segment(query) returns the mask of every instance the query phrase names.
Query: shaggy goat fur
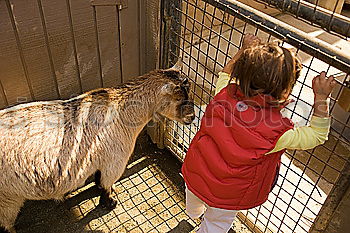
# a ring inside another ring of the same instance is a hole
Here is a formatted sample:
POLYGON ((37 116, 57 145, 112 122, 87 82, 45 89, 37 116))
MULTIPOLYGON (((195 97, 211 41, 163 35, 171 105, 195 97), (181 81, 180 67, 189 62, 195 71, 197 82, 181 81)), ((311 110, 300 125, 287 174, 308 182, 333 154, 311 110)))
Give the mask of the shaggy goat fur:
POLYGON ((115 203, 110 197, 112 185, 120 178, 134 149, 136 138, 147 123, 155 116, 162 116, 188 124, 194 119, 193 103, 188 96, 188 82, 180 76, 179 71, 170 69, 153 71, 130 82, 115 88, 105 88, 93 90, 74 98, 66 100, 58 100, 23 104, 0 111, 1 138, 0 143, 0 225, 11 233, 15 232, 14 225, 17 215, 25 200, 63 199, 65 194, 82 186, 88 177, 98 172, 100 177, 99 184, 104 191, 99 202, 108 207, 114 207, 115 203))

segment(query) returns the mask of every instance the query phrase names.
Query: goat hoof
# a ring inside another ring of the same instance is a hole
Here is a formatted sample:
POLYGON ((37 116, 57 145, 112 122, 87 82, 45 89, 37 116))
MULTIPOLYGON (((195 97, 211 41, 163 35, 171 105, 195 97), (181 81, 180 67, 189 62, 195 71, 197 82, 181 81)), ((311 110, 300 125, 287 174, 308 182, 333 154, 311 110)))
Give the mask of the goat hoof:
POLYGON ((110 197, 111 198, 102 198, 101 196, 100 200, 99 204, 100 204, 102 208, 108 209, 110 210, 114 209, 117 205, 117 201, 110 197))
MULTIPOLYGON (((0 227, 0 233, 9 233, 11 232, 2 227, 0 227)), ((13 232, 15 232, 14 230, 13 232)))

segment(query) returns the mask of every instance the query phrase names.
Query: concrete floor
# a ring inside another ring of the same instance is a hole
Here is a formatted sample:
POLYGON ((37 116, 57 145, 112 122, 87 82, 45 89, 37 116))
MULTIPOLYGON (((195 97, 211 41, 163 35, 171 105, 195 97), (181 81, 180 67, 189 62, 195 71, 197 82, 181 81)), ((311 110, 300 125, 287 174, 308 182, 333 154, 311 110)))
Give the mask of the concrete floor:
MULTIPOLYGON (((141 232, 182 233, 191 232, 198 222, 191 220, 185 212, 184 184, 180 174, 181 163, 167 150, 160 150, 150 142, 147 135, 143 135, 138 140, 134 154, 122 178, 114 186, 115 192, 114 194, 119 203, 111 212, 98 206, 99 191, 93 182, 67 195, 66 200, 62 202, 52 201, 26 201, 16 222, 16 228, 19 233, 87 233, 128 232, 137 233, 141 232)), ((232 232, 251 232, 237 220, 232 232)))

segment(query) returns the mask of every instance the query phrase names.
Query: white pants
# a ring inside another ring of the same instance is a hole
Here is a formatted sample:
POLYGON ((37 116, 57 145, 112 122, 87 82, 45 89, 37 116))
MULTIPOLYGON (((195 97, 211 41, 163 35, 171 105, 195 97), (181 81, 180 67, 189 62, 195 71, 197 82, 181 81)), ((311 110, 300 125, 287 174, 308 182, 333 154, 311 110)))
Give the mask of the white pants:
POLYGON ((196 196, 186 187, 186 211, 189 216, 193 219, 198 218, 204 213, 200 226, 197 233, 227 233, 231 227, 233 223, 235 217, 238 211, 236 210, 229 210, 211 207, 209 206, 196 196))

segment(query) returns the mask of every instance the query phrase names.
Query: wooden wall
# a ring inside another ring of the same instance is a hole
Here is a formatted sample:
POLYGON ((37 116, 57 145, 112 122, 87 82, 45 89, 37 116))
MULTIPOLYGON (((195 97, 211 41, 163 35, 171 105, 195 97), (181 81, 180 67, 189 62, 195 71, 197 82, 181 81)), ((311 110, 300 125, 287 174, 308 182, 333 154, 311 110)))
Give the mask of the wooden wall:
MULTIPOLYGON (((154 42, 145 42, 146 38, 145 33, 149 26, 145 17, 155 17, 146 15, 143 0, 125 0, 126 6, 121 9, 112 3, 118 1, 104 0, 107 6, 92 6, 91 0, 0 0, 0 108, 34 100, 47 100, 61 98, 65 99, 85 91, 100 87, 114 86, 146 71, 145 64, 146 51, 152 50, 152 56, 156 55, 154 42), (152 48, 145 47, 150 44, 152 48)), ((147 67, 155 67, 154 62, 147 67)), ((103 0, 94 0, 96 4, 103 0)))

